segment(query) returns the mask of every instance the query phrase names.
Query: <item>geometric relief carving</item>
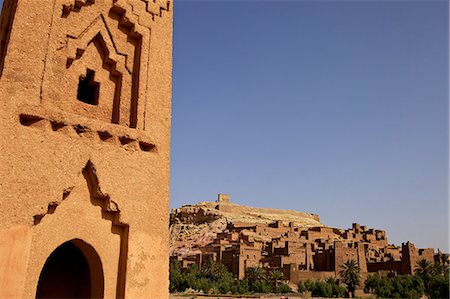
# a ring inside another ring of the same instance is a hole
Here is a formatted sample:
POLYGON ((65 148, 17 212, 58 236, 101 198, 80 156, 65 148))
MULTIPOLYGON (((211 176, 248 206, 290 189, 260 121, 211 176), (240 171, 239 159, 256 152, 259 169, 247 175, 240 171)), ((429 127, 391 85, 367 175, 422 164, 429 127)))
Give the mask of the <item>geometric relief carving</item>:
POLYGON ((166 0, 55 0, 53 15, 41 87, 41 101, 55 108, 101 121, 139 129, 145 129, 145 114, 149 80, 150 55, 151 33, 152 26, 159 26, 158 22, 163 19, 165 11, 169 11, 171 2, 166 0))
POLYGON ((162 17, 163 11, 169 11, 170 5, 170 1, 166 0, 114 0, 114 4, 117 6, 121 6, 123 7, 127 4, 131 6, 131 10, 133 14, 137 16, 139 20, 139 24, 145 26, 149 26, 148 19, 144 14, 150 15, 150 20, 154 21, 156 16, 158 17, 162 17))
MULTIPOLYGON (((90 110, 88 115, 107 121, 118 124, 125 124, 132 128, 136 128, 137 124, 137 111, 139 92, 140 64, 141 52, 141 42, 142 36, 134 31, 134 25, 123 22, 123 18, 113 12, 109 14, 112 19, 117 19, 120 32, 127 36, 127 42, 134 46, 134 53, 126 54, 119 52, 103 15, 97 17, 78 37, 67 36, 68 41, 67 43, 68 55, 66 65, 69 72, 69 80, 74 80, 73 74, 70 70, 75 61, 83 58, 84 54, 92 44, 101 57, 101 62, 97 62, 97 67, 105 69, 109 72, 109 76, 104 78, 102 84, 109 79, 114 84, 114 88, 108 86, 104 87, 100 86, 99 101, 101 107, 97 108, 89 108, 83 107, 82 111, 90 110)), ((78 72, 85 72, 87 67, 79 67, 75 72, 79 76, 84 76, 78 72)), ((91 58, 86 59, 91 63, 96 59, 91 58)))
POLYGON ((163 10, 164 11, 169 11, 170 3, 170 1, 164 0, 144 0, 144 1, 146 4, 146 11, 153 15, 153 17, 155 16, 162 17, 163 10))
MULTIPOLYGON (((117 124, 120 122, 120 103, 122 92, 122 83, 123 75, 126 71, 125 66, 125 57, 117 53, 109 36, 102 18, 97 18, 82 35, 76 38, 69 37, 67 45, 68 55, 66 63, 67 72, 66 75, 67 80, 79 82, 82 77, 87 76, 88 73, 96 74, 98 89, 95 101, 97 107, 90 107, 83 104, 73 105, 73 110, 84 115, 117 124)), ((77 88, 77 99, 80 90, 77 88)))
POLYGON ((95 142, 100 142, 118 146, 128 151, 156 152, 156 147, 154 143, 145 139, 145 136, 130 136, 126 134, 117 134, 119 132, 109 131, 103 127, 94 128, 78 123, 71 123, 67 121, 57 120, 33 114, 27 114, 23 113, 19 115, 19 121, 22 126, 29 127, 46 131, 51 131, 61 133, 72 137, 77 135, 80 137, 88 139, 95 142))
POLYGON ((95 3, 95 0, 74 0, 73 3, 74 4, 64 4, 62 7, 62 15, 60 15, 64 18, 67 18, 72 11, 74 12, 78 12, 80 11, 82 7, 91 5, 95 3))
MULTIPOLYGON (((144 110, 146 98, 146 93, 148 58, 142 64, 143 46, 148 55, 150 40, 150 28, 139 25, 138 20, 144 20, 145 16, 141 18, 142 13, 151 16, 147 10, 147 5, 151 12, 154 5, 160 2, 155 0, 148 2, 141 0, 132 2, 134 7, 125 2, 123 8, 120 1, 114 1, 112 6, 106 1, 84 0, 67 0, 54 15, 48 61, 49 65, 45 75, 43 86, 43 101, 50 101, 59 108, 66 111, 102 121, 121 125, 133 128, 144 128, 144 110)), ((168 7, 161 7, 162 11, 168 7)))
MULTIPOLYGON (((93 205, 101 207, 102 211, 102 218, 110 220, 113 226, 119 226, 121 229, 113 229, 116 231, 120 231, 123 226, 127 225, 120 222, 120 211, 117 203, 111 200, 108 194, 104 193, 101 189, 98 178, 96 174, 96 170, 92 162, 88 161, 86 165, 82 170, 82 174, 86 181, 89 190, 90 200, 93 205)), ((38 225, 47 214, 53 214, 61 203, 68 198, 75 186, 71 186, 63 190, 60 200, 58 200, 49 202, 46 212, 33 216, 34 221, 34 225, 38 225)))
POLYGON ((48 203, 47 210, 46 212, 37 214, 33 216, 33 220, 34 225, 36 225, 40 223, 42 219, 43 218, 48 214, 53 214, 60 203, 68 197, 73 188, 73 186, 72 186, 68 188, 67 188, 63 191, 61 199, 58 201, 52 201, 48 203))
POLYGON ((97 206, 100 206, 102 210, 102 218, 107 219, 111 221, 111 232, 120 236, 120 251, 118 273, 118 277, 116 293, 116 298, 124 298, 125 292, 126 263, 128 252, 128 245, 129 227, 127 224, 120 222, 120 211, 118 205, 110 199, 109 195, 102 192, 96 172, 95 168, 91 161, 88 161, 82 172, 83 175, 87 182, 91 199, 91 203, 97 206))
MULTIPOLYGON (((118 279, 116 288, 117 298, 124 298, 126 269, 126 260, 128 252, 128 243, 129 227, 127 224, 120 222, 120 211, 117 203, 111 200, 109 195, 103 192, 99 183, 95 168, 92 162, 88 161, 81 173, 86 181, 90 196, 90 202, 95 206, 99 206, 101 209, 101 218, 111 221, 111 232, 120 236, 120 251, 119 260, 118 279)), ((60 200, 50 202, 46 212, 34 216, 34 225, 38 225, 46 215, 55 213, 59 204, 63 201, 69 198, 71 191, 76 187, 72 186, 63 191, 62 196, 60 200)))
POLYGON ((112 8, 109 12, 108 16, 117 22, 117 26, 120 31, 127 36, 127 40, 134 48, 134 52, 132 58, 126 55, 125 65, 127 69, 131 74, 131 84, 130 107, 130 127, 135 128, 137 127, 138 107, 140 84, 141 67, 142 45, 143 36, 135 30, 135 26, 125 15, 123 10, 112 8))

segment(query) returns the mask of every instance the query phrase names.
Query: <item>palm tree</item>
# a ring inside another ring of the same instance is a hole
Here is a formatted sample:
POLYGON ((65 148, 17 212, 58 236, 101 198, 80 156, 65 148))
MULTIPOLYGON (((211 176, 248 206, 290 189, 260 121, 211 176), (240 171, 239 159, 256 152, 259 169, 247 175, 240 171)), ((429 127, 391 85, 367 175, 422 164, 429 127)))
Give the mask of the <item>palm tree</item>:
POLYGON ((420 259, 422 260, 417 261, 414 273, 422 279, 425 285, 425 288, 428 292, 429 288, 429 283, 435 269, 434 270, 433 264, 429 261, 425 259, 420 259))
POLYGON ((202 268, 201 269, 200 274, 205 277, 212 280, 218 281, 228 274, 228 271, 225 265, 222 264, 217 262, 212 259, 208 259, 202 264, 202 268))
POLYGON ((253 266, 255 267, 250 267, 246 268, 246 277, 249 281, 254 282, 260 280, 264 278, 264 272, 262 268, 258 266, 253 266))
POLYGON ((444 267, 445 265, 435 262, 432 266, 432 273, 436 275, 443 275, 444 273, 444 267))
POLYGON ((347 286, 347 290, 350 295, 351 293, 353 298, 354 296, 354 292, 357 286, 359 286, 360 280, 361 279, 360 272, 360 268, 356 261, 352 260, 348 260, 341 266, 342 270, 341 269, 340 274, 344 282, 347 286))
POLYGON ((278 290, 278 282, 283 279, 284 275, 280 270, 274 269, 269 272, 269 280, 273 283, 275 292, 279 291, 278 290))
POLYGON ((441 273, 443 275, 447 277, 448 277, 449 273, 449 256, 447 255, 441 255, 441 258, 439 262, 441 273))
POLYGON ((430 276, 431 276, 433 270, 433 266, 431 262, 425 259, 420 259, 422 260, 417 261, 415 268, 415 274, 423 278, 430 276))

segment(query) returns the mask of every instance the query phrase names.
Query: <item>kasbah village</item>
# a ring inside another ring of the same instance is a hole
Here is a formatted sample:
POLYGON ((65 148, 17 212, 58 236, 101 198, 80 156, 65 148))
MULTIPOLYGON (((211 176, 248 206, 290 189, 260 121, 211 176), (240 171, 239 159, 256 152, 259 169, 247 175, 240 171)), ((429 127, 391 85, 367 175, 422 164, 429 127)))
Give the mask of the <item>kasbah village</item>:
POLYGON ((170 129, 172 78, 172 28, 173 2, 165 0, 4 0, 1 18, 0 71, 1 108, 0 121, 1 194, 0 209, 0 298, 251 298, 374 297, 448 298, 448 254, 432 248, 417 248, 412 242, 390 245, 386 231, 354 223, 347 229, 329 227, 321 223, 318 215, 287 210, 247 207, 233 202, 229 195, 219 194, 217 199, 169 210, 170 129))

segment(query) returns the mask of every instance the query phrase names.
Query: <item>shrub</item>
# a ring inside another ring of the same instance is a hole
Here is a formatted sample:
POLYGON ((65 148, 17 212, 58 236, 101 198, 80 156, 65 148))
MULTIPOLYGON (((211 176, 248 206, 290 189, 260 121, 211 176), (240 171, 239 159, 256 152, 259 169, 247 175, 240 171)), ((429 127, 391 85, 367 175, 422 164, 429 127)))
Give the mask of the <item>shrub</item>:
POLYGON ((250 290, 249 281, 246 279, 241 280, 237 281, 236 286, 238 295, 239 294, 245 294, 249 292, 250 290))
POLYGON ((380 277, 376 274, 372 276, 368 276, 365 282, 365 291, 370 291, 376 293, 378 297, 389 298, 411 298, 415 299, 421 298, 425 290, 424 284, 422 280, 419 276, 403 275, 404 276, 385 277, 387 276, 380 277))
POLYGON ((281 293, 288 293, 292 292, 292 290, 289 285, 285 284, 282 284, 278 286, 278 292, 281 293))
POLYGON ((450 293, 449 286, 449 280, 448 276, 442 275, 434 275, 430 280, 430 284, 429 282, 430 289, 429 294, 430 298, 449 298, 449 291, 450 293))
POLYGON ((256 280, 252 285, 252 291, 258 293, 269 293, 273 292, 273 288, 271 284, 264 280, 256 280))
POLYGON ((330 278, 326 280, 326 283, 332 286, 332 297, 342 297, 346 294, 345 293, 346 290, 344 286, 338 284, 336 280, 330 277, 330 278))
POLYGON ((308 279, 304 282, 304 284, 305 290, 309 291, 313 291, 315 284, 312 280, 308 279))
POLYGON ((208 293, 212 287, 212 284, 209 279, 202 277, 195 281, 195 282, 192 286, 192 288, 199 290, 203 290, 204 293, 208 293))
POLYGON ((369 293, 375 293, 377 289, 377 287, 379 283, 380 278, 378 274, 376 273, 373 275, 368 275, 367 278, 364 283, 364 292, 369 293))
POLYGON ((345 294, 345 287, 339 285, 335 279, 330 277, 324 281, 312 281, 308 279, 304 282, 299 282, 298 287, 298 292, 312 291, 311 292, 313 296, 330 297, 343 297, 345 294))
POLYGON ((314 284, 314 289, 313 287, 312 294, 313 296, 328 297, 332 297, 332 285, 322 281, 316 281, 314 284))
POLYGON ((170 264, 170 282, 169 289, 171 292, 178 291, 184 291, 187 287, 183 276, 181 272, 181 264, 179 261, 175 261, 170 264))
POLYGON ((298 284, 298 292, 301 293, 305 292, 307 290, 304 284, 300 281, 298 284))

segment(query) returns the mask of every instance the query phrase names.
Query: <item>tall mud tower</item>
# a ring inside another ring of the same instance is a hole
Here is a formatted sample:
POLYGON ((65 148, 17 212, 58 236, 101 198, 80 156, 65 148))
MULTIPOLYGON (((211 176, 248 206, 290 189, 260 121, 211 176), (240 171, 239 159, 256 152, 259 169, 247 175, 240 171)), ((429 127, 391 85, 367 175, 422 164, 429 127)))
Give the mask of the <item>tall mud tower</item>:
POLYGON ((5 0, 1 17, 0 72, 0 292, 0 298, 168 298, 168 235, 172 46, 172 2, 165 0, 5 0))

